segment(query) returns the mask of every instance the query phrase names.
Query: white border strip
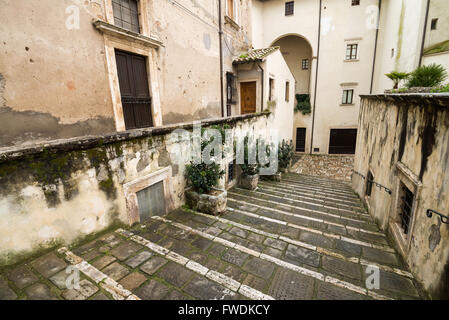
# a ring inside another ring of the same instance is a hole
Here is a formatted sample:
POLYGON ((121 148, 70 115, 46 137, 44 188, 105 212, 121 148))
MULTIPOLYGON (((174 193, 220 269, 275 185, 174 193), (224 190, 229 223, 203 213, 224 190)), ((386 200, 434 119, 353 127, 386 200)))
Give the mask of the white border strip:
POLYGON ((104 290, 110 293, 115 300, 142 300, 114 280, 97 269, 80 257, 69 251, 65 246, 57 250, 59 254, 64 255, 65 259, 92 280, 96 283, 100 285, 104 290))

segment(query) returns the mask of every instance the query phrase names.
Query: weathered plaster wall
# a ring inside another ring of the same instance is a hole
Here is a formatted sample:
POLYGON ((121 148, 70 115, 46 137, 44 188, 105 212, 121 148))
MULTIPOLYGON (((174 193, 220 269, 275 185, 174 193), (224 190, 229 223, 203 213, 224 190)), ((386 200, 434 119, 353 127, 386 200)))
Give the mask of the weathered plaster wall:
POLYGON ((378 39, 378 44, 376 58, 376 67, 374 77, 373 93, 382 93, 387 89, 391 89, 393 85, 392 81, 387 78, 385 74, 395 70, 403 72, 412 72, 418 65, 421 50, 427 0, 383 0, 380 16, 380 25, 378 39))
MULTIPOLYGON (((94 137, 76 138, 60 142, 20 149, 0 154, 0 264, 11 263, 39 249, 61 243, 72 243, 92 233, 100 231, 112 225, 133 221, 125 197, 124 184, 131 182, 164 168, 171 167, 172 175, 167 182, 169 192, 165 202, 170 209, 181 206, 184 202, 184 192, 186 185, 184 174, 191 152, 186 141, 173 139, 170 135, 175 128, 193 129, 191 124, 181 125, 165 126, 155 129, 136 130, 94 137)), ((233 135, 242 136, 247 132, 268 139, 276 115, 261 114, 214 120, 203 123, 205 126, 214 124, 227 123, 233 127, 233 135)))
MULTIPOLYGON (((47 140, 113 132, 124 129, 116 124, 124 121, 114 110, 109 77, 115 68, 106 57, 114 51, 110 43, 105 43, 105 38, 91 23, 96 20, 111 21, 110 1, 96 0, 81 1, 77 0, 11 1, 7 0, 0 14, 1 25, 0 62, 0 147, 18 146, 47 140), (79 12, 79 28, 71 29, 66 27, 76 16, 76 8, 79 12)), ((218 27, 218 0, 153 0, 140 0, 145 2, 142 7, 148 20, 143 22, 142 29, 150 35, 157 37, 163 42, 163 46, 148 55, 154 69, 148 71, 151 77, 151 90, 155 101, 160 101, 163 124, 167 124, 221 116, 220 99, 220 89, 218 27)), ((224 71, 232 70, 232 58, 251 46, 251 7, 249 1, 238 1, 239 18, 236 26, 224 21, 224 71)), ((118 82, 115 78, 111 83, 116 86, 118 82)), ((222 1, 224 14, 226 1, 222 1)))
MULTIPOLYGON (((369 169, 373 173, 375 181, 392 190, 392 195, 374 186, 371 197, 365 199, 370 212, 382 228, 387 229, 398 245, 399 250, 415 275, 433 298, 449 298, 449 225, 442 224, 436 216, 429 219, 426 215, 427 209, 433 209, 445 215, 449 215, 449 122, 448 95, 436 95, 424 97, 419 95, 388 95, 386 96, 367 96, 362 98, 357 149, 354 170, 366 176, 369 169), (394 234, 394 225, 397 218, 396 211, 399 175, 398 163, 403 164, 409 175, 418 178, 420 185, 413 214, 409 243, 402 248, 394 234)), ((363 198, 366 190, 366 181, 354 173, 352 184, 357 193, 363 198)))
POLYGON ((448 2, 444 0, 431 0, 430 2, 428 20, 426 31, 425 48, 426 48, 438 43, 449 40, 449 19, 448 2), (432 19, 438 19, 437 26, 436 30, 431 30, 431 23, 432 19))
POLYGON ((0 32, 1 36, 0 51, 0 73, 3 78, 0 91, 0 146, 24 143, 29 140, 37 141, 52 138, 61 138, 114 131, 114 125, 108 83, 105 70, 104 47, 101 36, 91 25, 91 19, 103 18, 102 1, 87 1, 83 3, 66 0, 61 1, 47 0, 37 2, 24 0, 14 1, 7 0, 2 3, 0 32), (80 29, 66 29, 66 8, 75 4, 80 8, 80 29))

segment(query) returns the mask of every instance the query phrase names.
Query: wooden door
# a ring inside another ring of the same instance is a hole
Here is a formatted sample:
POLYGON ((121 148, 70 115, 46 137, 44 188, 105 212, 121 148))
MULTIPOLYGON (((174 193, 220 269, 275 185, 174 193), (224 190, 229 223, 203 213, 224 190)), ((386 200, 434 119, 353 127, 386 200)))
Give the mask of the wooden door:
POLYGON ((243 82, 240 84, 241 104, 241 113, 243 114, 254 113, 256 112, 256 83, 255 81, 253 82, 243 82))
POLYGON ((151 110, 151 98, 149 93, 148 78, 146 67, 146 61, 145 57, 121 51, 116 50, 116 58, 119 83, 125 124, 126 130, 131 129, 149 127, 153 126, 151 110))
POLYGON ((330 133, 330 137, 329 152, 331 154, 354 154, 356 147, 357 129, 332 129, 330 133))
POLYGON ((296 137, 296 152, 305 152, 306 133, 306 128, 297 128, 296 137))

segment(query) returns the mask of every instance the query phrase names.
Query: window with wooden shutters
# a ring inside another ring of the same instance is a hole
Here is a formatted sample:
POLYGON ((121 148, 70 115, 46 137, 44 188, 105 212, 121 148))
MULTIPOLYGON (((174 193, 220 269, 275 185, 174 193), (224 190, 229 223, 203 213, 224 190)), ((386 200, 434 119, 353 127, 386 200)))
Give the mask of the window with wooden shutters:
POLYGON ((114 23, 115 25, 134 32, 140 33, 139 19, 138 6, 137 0, 112 0, 113 9, 114 17, 114 23))
POLYGON ((235 77, 233 73, 229 72, 227 72, 226 75, 226 88, 227 104, 234 104, 236 103, 237 91, 235 77))
POLYGON ((347 45, 346 54, 346 60, 356 60, 357 58, 358 48, 358 44, 349 44, 347 45))
POLYGON ((294 1, 290 1, 285 3, 285 16, 289 16, 294 14, 294 1))
POLYGON ((226 13, 227 16, 234 20, 235 18, 235 13, 234 0, 227 0, 226 13))

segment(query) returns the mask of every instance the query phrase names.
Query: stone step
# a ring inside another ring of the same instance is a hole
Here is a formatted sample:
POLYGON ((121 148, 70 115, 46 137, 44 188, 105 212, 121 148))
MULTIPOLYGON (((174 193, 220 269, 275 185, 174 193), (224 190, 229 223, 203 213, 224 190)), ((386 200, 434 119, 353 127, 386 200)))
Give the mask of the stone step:
MULTIPOLYGON (((303 276, 312 278, 316 281, 330 284, 360 294, 377 298, 391 298, 395 299, 408 298, 401 294, 384 290, 376 292, 364 288, 366 281, 366 266, 329 256, 324 256, 306 248, 277 239, 264 240, 261 244, 262 239, 253 240, 255 233, 247 231, 246 234, 241 234, 244 230, 222 222, 203 216, 190 219, 184 211, 183 215, 178 213, 176 217, 169 215, 168 219, 157 217, 153 218, 181 229, 186 233, 192 232, 204 238, 203 241, 213 242, 233 250, 231 255, 225 256, 233 263, 244 268, 249 266, 243 262, 239 262, 238 256, 244 254, 258 258, 257 263, 252 263, 250 268, 251 272, 258 272, 261 276, 266 268, 273 268, 265 263, 270 262, 278 268, 288 269, 303 276), (178 217, 182 222, 176 222, 172 219, 178 217), (283 250, 275 249, 282 245, 283 250)), ((400 279, 404 282, 412 282, 408 277, 388 272, 389 276, 393 276, 395 280, 400 279)), ((212 252, 215 248, 207 244, 207 248, 212 252)), ((265 292, 276 298, 279 298, 271 292, 271 285, 270 292, 265 292)), ((221 255, 223 258, 227 253, 221 255)))
MULTIPOLYGON (((338 196, 334 196, 309 190, 310 189, 302 189, 298 188, 290 187, 281 183, 276 183, 265 181, 259 181, 259 186, 273 188, 277 190, 285 192, 285 193, 299 196, 322 201, 331 201, 337 204, 341 203, 347 205, 360 206, 360 199, 356 198, 352 200, 347 198, 342 198, 338 196)), ((362 207, 363 211, 365 209, 362 207)))
POLYGON ((293 192, 286 190, 286 188, 282 188, 274 187, 274 185, 270 185, 259 183, 258 186, 258 190, 264 192, 268 192, 273 194, 280 195, 286 198, 290 199, 303 201, 331 207, 335 207, 337 209, 344 209, 355 212, 356 214, 367 215, 365 208, 359 203, 355 202, 351 204, 349 203, 340 202, 335 199, 326 198, 316 197, 311 196, 293 192))
POLYGON ((307 216, 307 220, 313 220, 320 222, 335 224, 347 224, 347 225, 363 229, 375 227, 377 230, 377 225, 371 220, 364 220, 353 218, 344 217, 340 215, 331 214, 323 210, 317 210, 315 206, 306 205, 298 206, 289 204, 284 201, 266 199, 265 197, 257 197, 253 194, 249 195, 242 192, 235 189, 228 190, 228 199, 232 199, 241 201, 261 207, 262 209, 267 208, 275 208, 284 212, 295 213, 302 216, 307 216))
MULTIPOLYGON (((336 225, 330 224, 326 226, 322 223, 305 219, 296 215, 274 210, 259 210, 251 212, 248 208, 248 205, 241 206, 241 203, 235 203, 231 200, 228 206, 228 211, 227 215, 232 215, 232 213, 237 212, 246 216, 264 220, 270 222, 272 227, 275 223, 277 228, 279 225, 286 226, 285 234, 290 233, 295 235, 299 232, 310 233, 318 236, 324 240, 322 241, 330 244, 336 239, 359 246, 372 247, 388 252, 394 253, 394 250, 389 246, 384 234, 377 232, 373 232, 341 225, 336 225)), ((310 238, 316 238, 314 235, 310 238)))
MULTIPOLYGON (((197 216, 203 217, 207 219, 221 222, 223 224, 231 226, 235 230, 240 229, 266 237, 279 240, 308 249, 315 251, 322 255, 326 255, 335 258, 349 262, 358 263, 365 266, 373 265, 378 267, 382 270, 395 273, 409 278, 413 278, 412 274, 400 268, 385 265, 368 260, 362 257, 349 254, 346 256, 337 252, 339 250, 332 251, 332 249, 328 249, 323 247, 317 246, 306 241, 299 241, 292 238, 258 229, 259 224, 251 225, 246 221, 238 222, 221 217, 209 215, 189 210, 188 212, 197 216)), ((245 237, 246 235, 240 231, 234 231, 236 235, 245 237)), ((174 220, 176 220, 175 216, 174 220)))
POLYGON ((284 183, 294 187, 299 187, 306 188, 312 190, 329 193, 347 197, 349 198, 352 197, 356 197, 352 189, 347 189, 343 190, 335 187, 325 187, 319 186, 312 184, 303 183, 303 182, 297 180, 293 180, 286 178, 282 177, 280 181, 284 183))
POLYGON ((287 179, 296 181, 307 184, 326 187, 331 187, 348 191, 351 191, 351 187, 348 183, 338 180, 323 180, 315 178, 309 178, 305 176, 292 173, 286 173, 281 176, 287 179))
POLYGON ((359 200, 358 196, 353 193, 343 193, 333 190, 324 190, 321 188, 317 188, 288 181, 284 179, 277 183, 277 184, 291 188, 291 189, 300 190, 311 192, 338 197, 343 200, 355 200, 355 201, 359 200))
MULTIPOLYGON (((338 206, 331 202, 318 201, 315 199, 306 199, 280 191, 269 188, 265 188, 259 185, 259 187, 253 192, 263 195, 266 199, 266 196, 270 196, 274 199, 282 199, 282 203, 287 203, 291 205, 296 204, 300 207, 305 207, 309 209, 315 208, 315 210, 327 212, 331 214, 340 215, 349 218, 354 218, 362 220, 367 220, 372 221, 372 217, 358 208, 353 207, 349 206, 338 206)), ((236 188, 232 190, 243 190, 239 188, 236 188)))
POLYGON ((310 282, 317 281, 327 283, 340 288, 366 297, 385 300, 390 299, 394 299, 394 296, 381 295, 374 292, 363 287, 362 270, 361 266, 355 264, 354 274, 360 275, 360 280, 346 277, 330 270, 323 269, 316 267, 309 267, 312 264, 320 266, 319 255, 314 252, 313 258, 309 255, 313 253, 307 249, 297 251, 298 246, 290 245, 285 249, 286 255, 279 258, 269 254, 264 253, 260 250, 253 249, 224 238, 220 235, 214 236, 204 231, 161 217, 154 217, 154 219, 164 222, 183 230, 186 232, 191 232, 217 244, 227 247, 227 251, 222 255, 231 263, 241 267, 249 266, 246 262, 252 257, 257 259, 250 266, 253 272, 257 273, 261 276, 274 273, 272 270, 278 270, 291 271, 307 278, 310 282), (233 253, 229 255, 226 255, 229 251, 233 253))

